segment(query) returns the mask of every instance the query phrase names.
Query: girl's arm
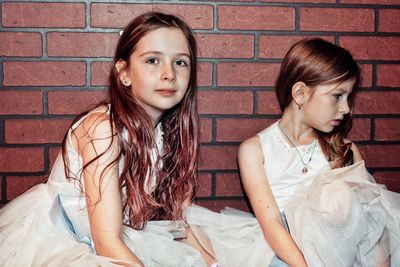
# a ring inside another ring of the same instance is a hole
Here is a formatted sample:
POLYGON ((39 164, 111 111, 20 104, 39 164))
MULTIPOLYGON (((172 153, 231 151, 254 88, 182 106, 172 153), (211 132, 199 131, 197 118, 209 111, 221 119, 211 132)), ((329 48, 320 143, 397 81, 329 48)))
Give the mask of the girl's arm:
POLYGON ((307 266, 303 256, 288 232, 282 224, 280 218, 280 212, 274 197, 263 167, 264 158, 259 137, 255 136, 241 143, 239 148, 238 157, 241 178, 245 190, 258 221, 263 231, 265 239, 277 255, 286 263, 291 266, 307 266))
POLYGON ((74 132, 74 140, 84 164, 89 164, 84 171, 84 185, 91 232, 98 256, 99 255, 108 257, 122 261, 115 263, 127 266, 144 266, 137 257, 126 245, 123 240, 122 205, 119 183, 119 178, 118 161, 110 166, 107 166, 118 157, 119 149, 116 136, 112 142, 111 135, 111 129, 108 114, 94 113, 84 120, 84 121, 74 132), (94 161, 90 163, 94 158, 103 153, 104 154, 94 161), (131 263, 123 263, 123 261, 131 263))

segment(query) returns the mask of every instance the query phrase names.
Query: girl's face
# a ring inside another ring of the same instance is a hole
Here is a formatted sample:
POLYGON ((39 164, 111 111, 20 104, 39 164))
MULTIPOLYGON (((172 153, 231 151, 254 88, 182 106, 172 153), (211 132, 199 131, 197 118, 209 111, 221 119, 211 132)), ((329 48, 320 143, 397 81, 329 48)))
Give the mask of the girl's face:
POLYGON ((348 103, 348 98, 355 84, 355 79, 351 79, 346 81, 338 83, 326 85, 319 85, 315 87, 312 95, 303 107, 304 117, 305 120, 308 125, 313 128, 326 133, 331 132, 335 126, 339 126, 345 114, 349 113, 350 109, 348 103))
MULTIPOLYGON (((133 94, 137 100, 145 109, 152 118, 157 121, 165 111, 175 106, 183 99, 188 87, 190 76, 190 54, 186 38, 180 29, 164 27, 155 30, 144 35, 136 45, 135 49, 129 59, 129 67, 123 67, 120 76, 121 82, 126 85, 131 85, 131 89, 133 94)), ((123 62, 117 62, 117 69, 119 64, 127 64, 123 62)))

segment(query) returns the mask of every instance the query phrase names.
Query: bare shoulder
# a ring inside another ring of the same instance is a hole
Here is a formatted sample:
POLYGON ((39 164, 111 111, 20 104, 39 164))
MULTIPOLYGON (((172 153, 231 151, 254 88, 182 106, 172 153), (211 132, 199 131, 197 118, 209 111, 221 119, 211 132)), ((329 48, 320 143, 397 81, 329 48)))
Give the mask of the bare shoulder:
POLYGON ((261 144, 261 140, 260 140, 259 136, 256 135, 252 137, 247 139, 240 144, 238 152, 238 158, 239 164, 240 166, 244 164, 249 165, 257 164, 265 162, 264 161, 264 157, 261 144))
POLYGON ((261 153, 262 155, 262 150, 260 138, 256 135, 254 136, 249 138, 242 142, 239 147, 239 156, 243 154, 252 154, 257 153, 255 154, 261 153))
POLYGON ((107 112, 107 108, 103 106, 91 111, 83 121, 75 130, 77 135, 83 137, 87 137, 91 139, 98 138, 104 138, 111 137, 112 132, 109 114, 107 112))
POLYGON ((104 151, 108 149, 115 140, 115 134, 111 127, 110 118, 106 107, 101 107, 94 110, 87 114, 85 119, 73 130, 72 135, 72 140, 77 151, 84 152, 81 150, 87 148, 87 145, 90 144, 95 147, 95 150, 100 151, 104 151))
POLYGON ((360 161, 363 160, 362 156, 358 148, 355 143, 348 139, 346 139, 343 141, 347 144, 349 143, 351 144, 351 148, 353 152, 353 159, 355 163, 360 161))

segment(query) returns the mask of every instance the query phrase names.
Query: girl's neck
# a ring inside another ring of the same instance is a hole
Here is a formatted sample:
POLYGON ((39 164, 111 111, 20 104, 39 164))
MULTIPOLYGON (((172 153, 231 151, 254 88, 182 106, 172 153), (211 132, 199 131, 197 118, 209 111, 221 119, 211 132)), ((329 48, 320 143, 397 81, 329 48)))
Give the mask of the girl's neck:
POLYGON ((303 122, 301 116, 297 110, 290 109, 286 108, 279 123, 279 127, 282 129, 290 140, 292 142, 297 146, 300 145, 304 145, 312 143, 317 137, 315 130, 311 127, 303 122))

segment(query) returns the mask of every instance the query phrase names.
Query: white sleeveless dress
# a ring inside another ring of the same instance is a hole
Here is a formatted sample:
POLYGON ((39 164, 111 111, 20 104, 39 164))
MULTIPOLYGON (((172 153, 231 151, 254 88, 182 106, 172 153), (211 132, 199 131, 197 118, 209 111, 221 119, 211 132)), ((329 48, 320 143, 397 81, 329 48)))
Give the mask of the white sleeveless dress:
MULTIPOLYGON (((288 146, 275 124, 259 134, 267 162, 264 166, 280 210, 285 212, 292 236, 305 255, 309 266, 373 266, 374 255, 368 252, 375 251, 371 241, 378 239, 386 245, 384 253, 391 255, 392 266, 400 266, 399 255, 400 199, 399 195, 385 190, 380 186, 368 181, 368 175, 362 163, 331 171, 317 143, 307 175, 301 173, 302 166, 295 151, 288 146), (361 224, 360 231, 356 231, 355 222, 361 224), (338 251, 325 256, 326 252, 338 251)), ((112 263, 112 259, 96 255, 90 231, 85 198, 78 182, 68 181, 65 177, 63 161, 60 154, 54 165, 48 182, 34 187, 8 204, 0 210, 0 266, 119 266, 112 263)), ((219 213, 194 205, 184 209, 185 219, 204 248, 214 255, 219 263, 226 267, 253 267, 268 266, 275 254, 265 240, 260 226, 252 214, 228 208, 219 213)), ((182 222, 158 221, 149 223, 143 231, 138 231, 124 227, 124 239, 129 248, 139 257, 146 267, 172 266, 183 267, 202 267, 206 266, 198 251, 180 242, 174 241, 174 235, 185 230, 182 222)), ((73 148, 69 131, 67 149, 72 170, 79 174, 82 165, 80 157, 73 148)), ((298 148, 306 154, 309 147, 305 146, 298 148)), ((80 120, 74 126, 79 126, 80 120)))
MULTIPOLYGON (((313 144, 296 147, 306 160, 313 153, 312 160, 307 167, 309 172, 302 174, 303 165, 296 150, 287 143, 276 122, 259 134, 265 159, 264 169, 268 179, 279 208, 286 215, 289 231, 296 243, 303 253, 309 267, 329 266, 333 267, 368 266, 377 266, 380 260, 389 258, 391 267, 400 266, 400 194, 388 191, 384 186, 375 184, 365 167, 363 161, 347 167, 331 170, 318 142, 313 152, 313 144)), ((205 240, 204 244, 215 251, 216 258, 223 266, 236 267, 242 266, 251 267, 269 266, 275 254, 265 240, 261 228, 256 220, 251 214, 227 208, 220 214, 199 207, 187 209, 187 221, 192 227, 196 225, 209 237, 210 243, 205 240)))
MULTIPOLYGON (((112 259, 96 255, 90 229, 86 206, 85 196, 78 182, 67 180, 64 171, 64 164, 60 153, 54 165, 47 183, 37 185, 9 203, 0 210, 0 266, 5 267, 40 266, 54 267, 67 266, 87 267, 94 266, 121 266, 112 263, 112 259)), ((182 222, 173 223, 169 221, 151 221, 143 231, 137 231, 124 226, 124 240, 127 245, 141 260, 147 266, 153 267, 166 266, 175 267, 200 266, 206 266, 198 251, 182 243, 174 240, 174 233, 186 230, 182 222)), ((71 171, 79 177, 82 164, 82 160, 72 145, 70 129, 66 147, 71 171)), ((159 126, 157 144, 162 146, 162 131, 159 126)), ((71 128, 76 128, 85 117, 84 117, 71 128)))

